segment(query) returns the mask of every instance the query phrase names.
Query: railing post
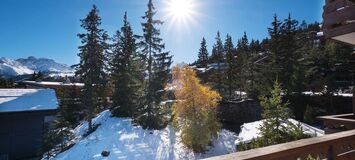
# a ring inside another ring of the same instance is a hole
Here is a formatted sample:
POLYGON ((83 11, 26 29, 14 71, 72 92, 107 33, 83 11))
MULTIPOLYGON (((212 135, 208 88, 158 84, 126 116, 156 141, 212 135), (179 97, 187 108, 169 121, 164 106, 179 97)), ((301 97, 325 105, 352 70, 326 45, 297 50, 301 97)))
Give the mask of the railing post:
POLYGON ((334 160, 333 146, 331 144, 328 149, 328 153, 327 158, 329 160, 334 160))

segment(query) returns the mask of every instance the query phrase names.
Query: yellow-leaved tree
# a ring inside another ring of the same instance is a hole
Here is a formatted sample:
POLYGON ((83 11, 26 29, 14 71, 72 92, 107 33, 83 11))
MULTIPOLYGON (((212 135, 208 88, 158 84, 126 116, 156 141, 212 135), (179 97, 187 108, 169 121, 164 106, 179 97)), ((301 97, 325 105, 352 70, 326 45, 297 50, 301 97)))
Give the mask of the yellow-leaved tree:
POLYGON ((220 129, 220 124, 216 116, 216 107, 221 97, 216 91, 211 90, 211 88, 207 86, 201 84, 194 70, 187 66, 181 67, 177 66, 173 68, 173 80, 178 87, 175 93, 176 101, 173 106, 174 126, 180 130, 181 130, 181 137, 182 141, 187 147, 192 149, 195 152, 201 152, 206 150, 206 147, 217 134, 220 129))

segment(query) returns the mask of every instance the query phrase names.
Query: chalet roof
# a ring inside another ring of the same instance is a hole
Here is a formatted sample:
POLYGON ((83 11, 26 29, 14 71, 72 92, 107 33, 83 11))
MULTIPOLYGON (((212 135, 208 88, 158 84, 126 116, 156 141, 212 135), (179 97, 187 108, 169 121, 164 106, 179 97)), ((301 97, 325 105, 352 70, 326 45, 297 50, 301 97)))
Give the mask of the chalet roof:
POLYGON ((51 89, 0 89, 0 113, 3 112, 10 112, 29 111, 48 110, 52 110, 57 109, 58 102, 55 93, 55 91, 51 89))

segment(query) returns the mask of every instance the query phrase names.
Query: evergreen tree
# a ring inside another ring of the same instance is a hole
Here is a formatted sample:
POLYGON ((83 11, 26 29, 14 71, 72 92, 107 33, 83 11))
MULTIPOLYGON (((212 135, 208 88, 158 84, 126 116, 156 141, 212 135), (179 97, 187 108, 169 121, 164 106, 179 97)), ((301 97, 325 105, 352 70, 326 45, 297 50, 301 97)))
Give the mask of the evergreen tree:
POLYGON ((200 67, 206 68, 208 63, 208 55, 209 57, 208 52, 205 38, 203 38, 201 43, 201 47, 200 47, 198 55, 197 66, 200 67))
POLYGON ((212 85, 214 89, 218 90, 218 92, 222 95, 224 95, 224 91, 223 78, 224 72, 222 67, 225 66, 225 60, 223 43, 220 36, 220 32, 217 32, 216 38, 216 42, 213 47, 212 52, 212 56, 211 54, 210 61, 211 63, 215 63, 217 65, 213 65, 216 67, 213 72, 211 78, 212 85))
POLYGON ((82 111, 83 107, 81 106, 79 94, 78 94, 75 86, 71 87, 67 87, 63 86, 58 93, 59 94, 59 105, 58 114, 60 118, 61 123, 63 123, 68 124, 64 127, 74 127, 78 124, 80 120, 82 120, 83 115, 82 111))
POLYGON ((80 63, 76 65, 77 70, 75 75, 79 76, 84 84, 82 91, 82 97, 83 105, 86 106, 86 118, 89 124, 89 131, 93 130, 92 122, 92 118, 95 113, 100 107, 101 103, 105 98, 104 93, 106 86, 107 76, 105 72, 106 66, 105 67, 106 62, 105 53, 109 45, 106 43, 108 36, 104 30, 99 28, 101 23, 101 19, 98 14, 98 10, 94 4, 92 9, 89 13, 86 18, 81 20, 82 24, 81 25, 87 32, 82 34, 78 34, 78 36, 81 40, 82 44, 79 48, 80 52, 78 55, 80 58, 80 63))
POLYGON ((113 114, 117 116, 132 117, 133 115, 141 104, 142 91, 143 79, 144 77, 143 62, 141 58, 138 54, 135 40, 133 32, 127 18, 127 13, 125 13, 124 18, 124 23, 120 33, 118 30, 113 38, 114 42, 112 52, 113 58, 111 62, 111 77, 113 85, 113 114))
POLYGON ((181 129, 181 134, 182 142, 188 147, 192 149, 196 152, 201 152, 205 150, 207 145, 211 142, 212 138, 216 136, 220 128, 220 125, 216 117, 215 109, 220 99, 221 98, 217 92, 213 91, 208 87, 201 84, 195 73, 192 68, 186 67, 182 68, 178 67, 175 67, 173 72, 174 80, 178 79, 181 84, 181 88, 174 93, 178 101, 175 102, 173 106, 173 111, 175 126, 179 129, 181 129))
POLYGON ((243 144, 237 149, 240 151, 272 145, 288 142, 310 137, 310 135, 305 134, 299 124, 294 124, 289 121, 290 116, 287 110, 289 103, 287 102, 283 104, 281 95, 282 91, 281 86, 276 80, 272 89, 270 95, 265 95, 260 98, 260 102, 263 109, 262 117, 264 120, 259 128, 261 136, 248 144, 243 144))
POLYGON ((228 90, 228 99, 231 100, 233 99, 233 93, 232 93, 234 90, 236 75, 236 66, 237 66, 235 49, 232 41, 232 37, 228 35, 227 35, 224 46, 224 49, 226 57, 226 62, 228 66, 228 68, 226 78, 228 90))
POLYGON ((3 77, 0 75, 0 88, 13 88, 14 86, 14 81, 11 79, 7 79, 3 77))
POLYGON ((272 23, 272 27, 268 28, 268 30, 270 38, 269 45, 268 45, 270 53, 271 53, 271 62, 268 67, 271 71, 272 69, 272 75, 267 76, 269 77, 276 77, 279 72, 280 72, 278 67, 281 65, 279 64, 282 60, 282 57, 279 52, 280 52, 280 40, 281 42, 280 35, 280 29, 281 23, 278 19, 276 13, 274 16, 274 19, 272 23))
POLYGON ((263 111, 262 118, 265 119, 262 124, 260 128, 260 132, 263 138, 263 145, 272 145, 296 140, 308 137, 310 136, 304 134, 302 130, 299 126, 292 124, 288 119, 291 117, 287 111, 289 103, 283 103, 281 95, 282 91, 281 86, 276 80, 273 87, 273 89, 270 96, 263 96, 260 98, 261 106, 263 106, 263 111))
MULTIPOLYGON (((238 76, 237 85, 240 92, 238 93, 241 93, 247 91, 247 86, 251 85, 249 84, 247 84, 250 72, 251 72, 250 67, 250 63, 252 63, 250 60, 249 48, 249 44, 247 36, 245 32, 244 33, 241 39, 238 41, 237 46, 237 74, 238 76)), ((240 98, 242 98, 242 95, 239 95, 240 98)))
POLYGON ((160 31, 156 26, 162 24, 162 21, 153 18, 156 13, 155 8, 151 0, 149 0, 148 5, 148 9, 143 17, 145 21, 142 25, 143 29, 143 39, 140 43, 140 47, 147 63, 147 80, 145 90, 145 103, 138 118, 138 122, 145 128, 152 129, 156 129, 160 128, 164 126, 162 111, 161 106, 159 106, 162 99, 164 88, 169 78, 170 68, 172 56, 169 55, 169 52, 162 52, 165 46, 160 37, 160 31))

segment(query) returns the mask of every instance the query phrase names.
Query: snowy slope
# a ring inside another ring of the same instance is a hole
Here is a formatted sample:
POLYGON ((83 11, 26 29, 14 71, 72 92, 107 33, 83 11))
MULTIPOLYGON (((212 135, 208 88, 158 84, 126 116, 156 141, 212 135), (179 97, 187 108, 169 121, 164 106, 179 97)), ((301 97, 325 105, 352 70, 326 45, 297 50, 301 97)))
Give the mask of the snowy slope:
POLYGON ((11 59, 5 58, 0 58, 0 75, 13 76, 21 75, 26 74, 32 74, 34 71, 25 66, 24 66, 20 63, 11 59))
POLYGON ((36 58, 32 56, 31 56, 27 58, 21 58, 16 60, 16 61, 29 68, 36 71, 47 72, 71 72, 72 70, 69 66, 55 62, 54 60, 45 58, 36 58))
POLYGON ((22 58, 15 60, 10 59, 6 58, 0 58, 0 75, 3 75, 8 77, 11 76, 15 76, 28 74, 32 74, 33 72, 37 72, 42 71, 40 72, 50 73, 58 75, 72 75, 74 71, 73 70, 73 69, 66 65, 58 63, 51 59, 41 58, 36 58, 31 56, 31 57, 26 58, 22 58))
POLYGON ((62 160, 72 160, 105 159, 109 160, 124 159, 142 159, 146 160, 155 159, 196 159, 203 158, 235 152, 234 142, 236 139, 236 134, 233 133, 226 130, 221 130, 217 139, 213 141, 213 147, 207 152, 203 154, 195 154, 190 150, 184 147, 178 135, 171 126, 159 131, 152 131, 144 130, 140 127, 136 127, 132 126, 132 119, 117 118, 111 117, 110 111, 105 111, 97 115, 99 116, 93 120, 95 124, 102 123, 97 130, 85 138, 81 139, 81 137, 87 128, 87 124, 85 123, 79 126, 74 130, 78 141, 72 148, 58 155, 55 159, 62 160), (110 151, 109 157, 102 157, 100 153, 104 150, 110 151))

